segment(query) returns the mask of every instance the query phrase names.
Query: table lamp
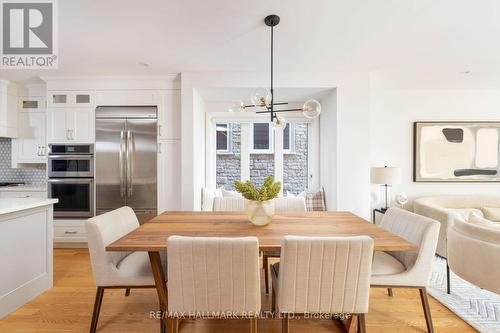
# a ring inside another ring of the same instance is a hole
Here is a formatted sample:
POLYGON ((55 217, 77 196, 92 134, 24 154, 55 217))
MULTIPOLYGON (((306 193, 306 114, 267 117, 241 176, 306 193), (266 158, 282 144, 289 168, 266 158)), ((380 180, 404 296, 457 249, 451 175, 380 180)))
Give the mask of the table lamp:
POLYGON ((392 185, 399 184, 401 183, 401 167, 390 167, 386 166, 382 167, 371 167, 371 184, 379 184, 385 187, 385 208, 382 208, 382 211, 386 211, 388 208, 388 187, 392 185))

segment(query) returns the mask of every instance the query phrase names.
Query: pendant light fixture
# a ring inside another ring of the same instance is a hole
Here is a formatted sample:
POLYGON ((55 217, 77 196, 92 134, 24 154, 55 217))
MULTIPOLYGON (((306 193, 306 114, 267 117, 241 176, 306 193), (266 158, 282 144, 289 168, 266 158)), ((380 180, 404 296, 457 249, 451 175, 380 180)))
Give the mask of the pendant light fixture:
POLYGON ((270 59, 270 90, 263 88, 259 88, 254 91, 250 97, 251 104, 247 105, 241 101, 236 102, 229 110, 235 112, 244 110, 248 108, 255 108, 266 109, 261 111, 256 111, 256 113, 270 113, 270 121, 277 126, 284 126, 284 120, 282 117, 278 117, 277 113, 286 112, 301 112, 305 117, 310 119, 318 117, 321 112, 321 105, 317 100, 311 99, 306 101, 301 108, 280 109, 281 106, 288 105, 288 102, 275 102, 274 85, 274 27, 278 25, 280 21, 280 17, 276 15, 270 15, 264 18, 265 24, 270 28, 271 36, 270 59))

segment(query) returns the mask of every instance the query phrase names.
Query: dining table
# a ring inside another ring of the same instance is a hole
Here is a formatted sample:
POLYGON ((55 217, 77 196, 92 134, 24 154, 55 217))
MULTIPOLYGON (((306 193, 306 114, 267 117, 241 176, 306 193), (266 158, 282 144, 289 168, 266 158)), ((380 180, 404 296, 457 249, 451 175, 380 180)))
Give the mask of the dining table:
POLYGON ((352 236, 365 235, 371 237, 374 241, 374 251, 418 251, 416 245, 350 212, 344 211, 321 211, 278 213, 274 215, 272 221, 268 225, 262 226, 253 225, 248 219, 244 212, 178 211, 171 211, 162 213, 129 233, 110 244, 106 247, 106 251, 143 251, 148 253, 154 278, 163 320, 167 328, 171 328, 168 313, 168 301, 167 280, 161 263, 160 252, 167 251, 167 238, 174 235, 181 236, 216 237, 237 237, 254 236, 258 238, 260 251, 276 253, 280 251, 282 239, 286 235, 317 236, 325 237, 332 236, 352 236))

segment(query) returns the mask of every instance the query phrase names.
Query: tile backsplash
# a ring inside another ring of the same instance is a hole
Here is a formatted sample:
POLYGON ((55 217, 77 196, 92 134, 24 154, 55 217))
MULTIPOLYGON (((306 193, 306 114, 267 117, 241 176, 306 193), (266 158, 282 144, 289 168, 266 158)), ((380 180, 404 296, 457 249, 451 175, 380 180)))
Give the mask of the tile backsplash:
POLYGON ((23 182, 27 184, 44 185, 46 182, 46 165, 33 165, 33 168, 11 168, 11 142, 12 142, 10 138, 0 138, 0 182, 23 182))

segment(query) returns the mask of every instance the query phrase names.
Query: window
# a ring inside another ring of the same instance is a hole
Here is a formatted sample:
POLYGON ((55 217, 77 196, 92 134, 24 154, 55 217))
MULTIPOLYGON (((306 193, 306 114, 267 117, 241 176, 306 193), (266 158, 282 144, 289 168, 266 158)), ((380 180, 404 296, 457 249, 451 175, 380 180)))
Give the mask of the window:
POLYGON ((268 122, 267 116, 254 122, 256 117, 243 114, 219 115, 209 115, 207 120, 206 163, 206 186, 212 188, 224 188, 228 190, 234 189, 234 180, 252 180, 258 187, 270 175, 274 175, 283 185, 283 196, 288 192, 298 194, 307 188, 316 188, 318 180, 315 176, 318 171, 318 164, 317 160, 319 143, 318 138, 318 123, 300 118, 292 120, 282 129, 282 133, 268 122), (284 145, 275 145, 277 136, 281 139, 284 145))
POLYGON ((255 123, 251 125, 251 141, 250 141, 252 145, 251 150, 252 153, 272 153, 274 149, 273 144, 273 137, 272 128, 269 123, 255 123))
POLYGON ((295 151, 295 130, 296 124, 289 123, 288 122, 283 130, 283 149, 285 153, 291 153, 295 151))
POLYGON ((229 153, 230 151, 230 129, 227 123, 225 124, 216 124, 216 149, 218 153, 221 152, 225 152, 229 153))
POLYGON ((241 156, 240 152, 241 144, 240 138, 241 129, 241 125, 237 123, 216 123, 216 184, 217 188, 224 188, 227 190, 234 190, 234 181, 241 179, 241 156))

